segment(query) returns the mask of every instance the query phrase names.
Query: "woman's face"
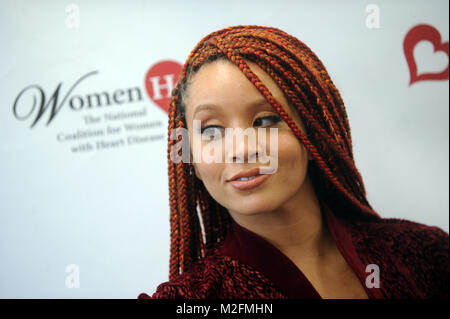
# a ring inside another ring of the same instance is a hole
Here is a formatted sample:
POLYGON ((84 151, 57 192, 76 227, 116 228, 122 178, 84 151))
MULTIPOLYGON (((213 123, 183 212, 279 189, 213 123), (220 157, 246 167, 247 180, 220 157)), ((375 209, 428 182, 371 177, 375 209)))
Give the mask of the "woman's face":
MULTIPOLYGON (((199 151, 200 147, 222 144, 223 155, 220 161, 194 163, 196 176, 201 180, 212 197, 232 214, 251 215, 278 210, 299 192, 307 176, 307 169, 309 154, 287 125, 256 88, 236 66, 227 61, 220 60, 202 66, 191 81, 185 98, 186 112, 186 121, 189 133, 191 152, 199 151), (258 186, 248 189, 238 189, 228 180, 240 172, 268 166, 267 162, 262 163, 259 157, 261 146, 272 162, 277 161, 276 171, 258 186), (266 128, 266 139, 256 139, 257 145, 251 145, 246 138, 242 144, 235 140, 234 147, 227 153, 225 149, 225 128, 240 129, 254 128, 257 137, 259 128, 266 128), (277 141, 278 153, 271 152, 269 142, 271 134, 269 128, 277 128, 278 134, 277 141), (194 120, 199 120, 204 134, 208 136, 207 140, 202 140, 201 131, 194 130, 194 120), (230 163, 225 161, 226 157, 235 159, 230 163), (241 157, 241 162, 235 162, 239 153, 241 157), (206 104, 210 107, 198 107, 206 104)), ((247 63, 251 69, 267 87, 275 98, 304 133, 305 129, 297 113, 292 111, 283 93, 270 76, 254 63, 248 61, 247 63)))

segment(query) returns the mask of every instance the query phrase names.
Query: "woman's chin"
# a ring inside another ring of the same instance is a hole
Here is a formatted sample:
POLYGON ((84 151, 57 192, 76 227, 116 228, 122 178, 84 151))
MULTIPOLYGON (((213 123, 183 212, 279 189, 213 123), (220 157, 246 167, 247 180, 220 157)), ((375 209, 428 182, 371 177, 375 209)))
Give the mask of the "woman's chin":
POLYGON ((256 205, 253 205, 243 204, 240 206, 231 208, 231 212, 232 211, 237 214, 245 216, 255 216, 259 214, 262 214, 270 212, 274 210, 274 208, 272 208, 273 202, 272 205, 268 203, 265 205, 261 202, 256 205))

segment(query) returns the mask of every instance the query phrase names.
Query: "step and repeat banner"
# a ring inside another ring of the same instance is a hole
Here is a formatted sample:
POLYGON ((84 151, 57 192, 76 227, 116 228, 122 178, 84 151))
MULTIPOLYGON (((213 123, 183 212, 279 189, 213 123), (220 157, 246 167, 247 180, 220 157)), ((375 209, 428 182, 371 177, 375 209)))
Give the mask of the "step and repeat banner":
POLYGON ((200 39, 211 32, 228 26, 245 24, 272 26, 292 34, 307 44, 325 64, 346 105, 353 136, 355 159, 366 185, 369 200, 382 217, 396 217, 438 226, 448 232, 449 196, 449 1, 169 1, 56 1, 0 1, 0 8, 0 84, 0 298, 135 298, 142 291, 151 293, 168 278, 169 240, 169 213, 166 153, 167 149, 167 113, 169 97, 185 59, 200 39))

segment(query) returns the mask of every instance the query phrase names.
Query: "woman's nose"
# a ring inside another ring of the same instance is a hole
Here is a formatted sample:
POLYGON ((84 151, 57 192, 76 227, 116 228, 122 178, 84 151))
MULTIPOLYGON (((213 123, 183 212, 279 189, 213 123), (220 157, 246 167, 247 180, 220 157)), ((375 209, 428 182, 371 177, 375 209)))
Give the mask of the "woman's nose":
POLYGON ((225 146, 226 162, 231 163, 231 162, 242 163, 246 162, 251 163, 256 163, 259 152, 260 152, 258 140, 257 129, 251 127, 246 129, 238 128, 227 129, 225 132, 225 146))

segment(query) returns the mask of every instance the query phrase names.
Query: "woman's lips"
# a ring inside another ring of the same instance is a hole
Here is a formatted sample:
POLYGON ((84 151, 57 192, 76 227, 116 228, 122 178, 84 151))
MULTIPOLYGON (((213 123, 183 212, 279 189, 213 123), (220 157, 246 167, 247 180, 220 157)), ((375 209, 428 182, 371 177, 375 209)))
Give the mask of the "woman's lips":
POLYGON ((272 174, 261 174, 250 180, 237 180, 229 181, 230 184, 235 188, 239 190, 248 190, 256 187, 260 185, 266 181, 272 174))

